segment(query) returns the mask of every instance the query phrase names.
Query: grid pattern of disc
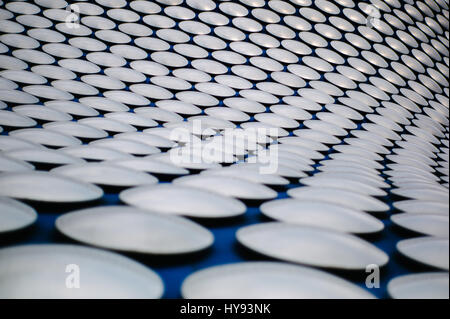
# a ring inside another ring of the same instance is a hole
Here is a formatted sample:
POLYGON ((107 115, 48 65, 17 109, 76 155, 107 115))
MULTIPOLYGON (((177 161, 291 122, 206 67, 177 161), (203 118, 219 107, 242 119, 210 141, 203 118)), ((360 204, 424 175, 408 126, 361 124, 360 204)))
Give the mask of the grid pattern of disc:
MULTIPOLYGON (((0 1, 0 253, 16 245, 67 244, 89 246, 121 254, 157 272, 164 286, 164 297, 265 297, 264 291, 280 292, 281 297, 337 298, 342 297, 448 297, 449 221, 449 0, 283 0, 244 0, 234 1, 188 0, 0 1), (381 268, 379 288, 371 288, 365 282, 374 264, 381 268), (332 274, 326 283, 354 289, 333 296, 322 280, 332 274), (292 278, 309 277, 307 286, 290 286, 285 277, 292 271, 292 278), (217 267, 231 264, 249 272, 248 280, 238 286, 241 271, 217 267), (267 262, 272 272, 254 261, 267 262), (414 282, 417 288, 405 289, 414 282)), ((0 263, 0 277, 12 271, 0 263)), ((0 288, 0 296, 11 297, 0 288)))

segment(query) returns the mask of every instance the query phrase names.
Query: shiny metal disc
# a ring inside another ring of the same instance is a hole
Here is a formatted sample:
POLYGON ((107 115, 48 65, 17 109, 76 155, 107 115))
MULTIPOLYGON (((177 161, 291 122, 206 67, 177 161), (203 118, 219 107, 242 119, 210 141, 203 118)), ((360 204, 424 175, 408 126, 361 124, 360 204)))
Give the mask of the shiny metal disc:
POLYGON ((1 223, 0 230, 0 234, 5 233, 16 231, 27 227, 33 224, 37 220, 38 216, 34 209, 16 200, 5 197, 0 197, 0 217, 1 223))
POLYGON ((125 206, 104 206, 76 211, 63 215, 56 220, 56 228, 66 236, 78 241, 91 245, 115 250, 158 255, 166 255, 190 253, 203 250, 212 245, 214 238, 212 233, 195 223, 181 217, 155 214, 125 206))
POLYGON ((131 298, 154 299, 162 297, 164 285, 160 277, 152 270, 126 257, 103 250, 72 245, 58 245, 48 244, 46 245, 24 245, 16 247, 4 248, 0 250, 0 273, 7 278, 2 286, 0 295, 4 298, 81 299, 112 298, 110 299, 131 298), (76 265, 84 270, 83 283, 79 289, 67 289, 66 285, 60 283, 65 281, 65 269, 71 270, 70 265, 76 265), (23 278, 27 278, 25 285, 23 278))
POLYGON ((185 299, 224 299, 228 298, 245 299, 251 298, 262 299, 306 298, 310 299, 321 298, 374 298, 370 294, 348 282, 342 279, 321 271, 306 267, 274 262, 245 262, 235 264, 212 267, 197 272, 186 278, 180 291, 185 299), (336 295, 333 291, 339 291, 336 295))
POLYGON ((57 175, 45 172, 25 172, 23 173, 8 173, 0 175, 0 195, 19 199, 55 203, 72 203, 92 201, 98 199, 103 195, 103 191, 97 187, 93 185, 57 175), (33 187, 36 185, 46 185, 45 188, 33 187))
POLYGON ((391 297, 395 299, 449 299, 449 277, 448 273, 440 272, 431 272, 429 273, 425 273, 406 275, 397 277, 391 280, 388 285, 388 291, 391 297))
POLYGON ((436 237, 420 237, 416 238, 403 240, 397 243, 397 250, 404 256, 417 262, 448 271, 449 267, 449 254, 448 249, 450 240, 436 237))
POLYGON ((201 218, 216 218, 233 217, 241 215, 245 213, 245 205, 241 202, 235 199, 216 194, 212 192, 184 186, 167 184, 169 185, 144 186, 124 191, 120 194, 120 199, 126 203, 136 207, 160 213, 169 214, 182 215, 201 218), (179 199, 184 198, 184 201, 173 201, 174 196, 179 199))
POLYGON ((388 262, 389 258, 385 253, 369 243, 355 236, 318 227, 293 225, 284 223, 264 223, 264 224, 248 226, 240 229, 236 235, 237 239, 241 244, 254 251, 275 258, 290 262, 329 268, 352 270, 365 269, 368 264, 374 264, 382 266, 388 262))
POLYGON ((372 233, 381 231, 384 227, 382 223, 373 217, 365 213, 342 206, 334 205, 318 201, 303 201, 292 199, 283 199, 264 203, 261 207, 261 212, 265 215, 276 220, 291 224, 317 226, 350 233, 372 233))

